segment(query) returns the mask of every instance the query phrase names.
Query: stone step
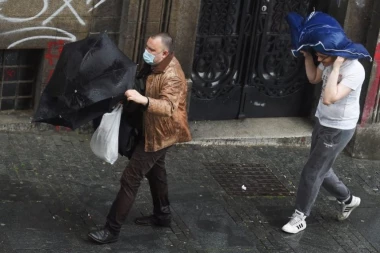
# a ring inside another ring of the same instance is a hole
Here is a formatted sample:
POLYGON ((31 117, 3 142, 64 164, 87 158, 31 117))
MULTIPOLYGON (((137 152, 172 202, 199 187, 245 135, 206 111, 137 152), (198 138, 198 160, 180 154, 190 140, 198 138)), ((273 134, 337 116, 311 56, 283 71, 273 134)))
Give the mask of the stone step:
MULTIPOLYGON (((226 120, 220 121, 193 121, 189 122, 192 134, 193 140, 186 144, 199 145, 241 145, 245 146, 272 145, 306 146, 310 144, 310 140, 312 129, 312 122, 306 118, 253 118, 249 119, 226 120)), ((31 123, 33 111, 4 111, 0 113, 0 131, 19 132, 41 132, 45 131, 68 132, 74 132, 66 127, 56 127, 48 124, 40 123, 31 123)), ((90 123, 74 131, 77 133, 91 134, 93 131, 92 126, 90 123)))

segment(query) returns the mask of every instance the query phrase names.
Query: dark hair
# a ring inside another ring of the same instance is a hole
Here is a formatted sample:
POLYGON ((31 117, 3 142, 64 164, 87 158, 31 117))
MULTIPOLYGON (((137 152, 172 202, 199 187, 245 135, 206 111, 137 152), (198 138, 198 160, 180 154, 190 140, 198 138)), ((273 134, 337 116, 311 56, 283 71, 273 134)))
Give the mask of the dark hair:
POLYGON ((158 37, 161 38, 163 45, 165 46, 169 53, 173 53, 174 51, 174 45, 173 38, 167 33, 158 33, 156 34, 151 36, 152 39, 154 39, 158 37))

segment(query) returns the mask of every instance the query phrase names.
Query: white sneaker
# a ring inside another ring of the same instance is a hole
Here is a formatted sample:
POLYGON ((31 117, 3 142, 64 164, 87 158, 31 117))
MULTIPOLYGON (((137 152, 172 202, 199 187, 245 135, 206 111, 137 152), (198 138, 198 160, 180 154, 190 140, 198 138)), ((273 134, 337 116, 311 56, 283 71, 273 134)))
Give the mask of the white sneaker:
POLYGON ((361 199, 358 197, 352 196, 352 200, 351 203, 346 205, 344 202, 338 202, 340 203, 342 208, 342 212, 339 214, 338 215, 338 220, 341 221, 342 221, 348 218, 351 213, 354 209, 360 205, 361 199))
POLYGON ((295 210, 290 220, 287 224, 282 227, 282 230, 285 232, 294 234, 299 232, 305 229, 306 227, 306 221, 305 223, 306 216, 301 212, 297 210, 295 210))

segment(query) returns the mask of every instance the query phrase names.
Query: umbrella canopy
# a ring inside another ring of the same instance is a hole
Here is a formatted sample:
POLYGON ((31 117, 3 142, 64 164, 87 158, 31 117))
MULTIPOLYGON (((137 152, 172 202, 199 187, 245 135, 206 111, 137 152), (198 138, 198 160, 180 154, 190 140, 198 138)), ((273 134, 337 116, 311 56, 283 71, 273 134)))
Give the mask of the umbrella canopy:
POLYGON ((83 40, 67 44, 63 48, 60 58, 57 63, 55 70, 41 97, 40 103, 33 121, 38 122, 43 122, 55 125, 65 126, 74 129, 107 112, 121 100, 123 99, 125 91, 132 88, 134 83, 136 68, 136 64, 123 54, 109 38, 105 32, 99 35, 88 37, 83 40))
POLYGON ((336 56, 340 56, 351 59, 365 58, 366 57, 372 60, 370 55, 363 45, 357 43, 353 43, 346 35, 339 22, 329 15, 321 12, 313 12, 305 19, 297 13, 292 12, 288 14, 286 18, 290 28, 292 43, 292 52, 294 56, 299 56, 301 50, 307 50, 311 48, 326 55, 336 56))

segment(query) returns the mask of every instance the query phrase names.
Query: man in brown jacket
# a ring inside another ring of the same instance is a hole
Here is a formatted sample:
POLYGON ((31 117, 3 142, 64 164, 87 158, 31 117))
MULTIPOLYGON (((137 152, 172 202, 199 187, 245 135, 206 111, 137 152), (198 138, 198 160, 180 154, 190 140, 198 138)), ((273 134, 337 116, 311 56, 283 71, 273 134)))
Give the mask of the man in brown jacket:
POLYGON ((146 176, 149 182, 154 207, 152 215, 135 219, 136 224, 145 225, 170 226, 171 218, 168 195, 167 177, 165 167, 165 156, 169 147, 176 143, 190 141, 191 137, 188 125, 186 108, 187 84, 180 64, 173 54, 173 40, 167 33, 159 33, 149 38, 143 55, 145 63, 141 71, 145 82, 145 96, 134 90, 128 90, 125 94, 128 101, 132 101, 145 107, 143 127, 143 135, 120 179, 121 186, 107 217, 107 222, 103 229, 88 234, 91 239, 101 244, 116 242, 122 225, 130 211, 142 179, 146 176))

